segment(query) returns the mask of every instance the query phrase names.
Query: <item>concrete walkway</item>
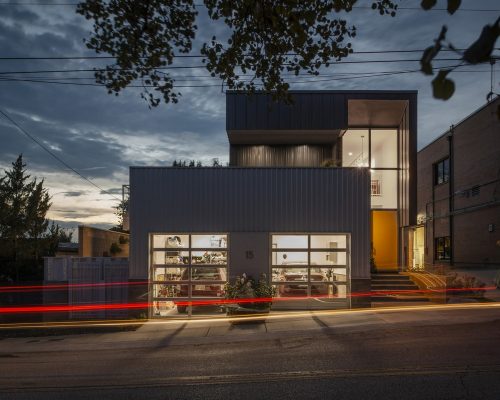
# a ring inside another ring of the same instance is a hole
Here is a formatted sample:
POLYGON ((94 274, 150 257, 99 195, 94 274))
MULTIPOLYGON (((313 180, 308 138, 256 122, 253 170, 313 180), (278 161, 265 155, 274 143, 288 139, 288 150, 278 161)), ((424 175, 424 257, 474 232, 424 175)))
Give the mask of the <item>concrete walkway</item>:
POLYGON ((108 333, 98 333, 62 336, 11 338, 0 340, 0 354, 39 352, 100 350, 114 350, 138 348, 159 348, 171 346, 265 340, 283 337, 287 338, 307 335, 322 334, 326 331, 338 333, 347 332, 366 332, 396 327, 400 323, 418 326, 475 323, 500 319, 500 304, 459 304, 461 305, 406 307, 364 310, 360 311, 354 310, 327 312, 277 313, 268 316, 265 322, 246 320, 236 324, 225 320, 154 320, 147 322, 135 331, 108 333))

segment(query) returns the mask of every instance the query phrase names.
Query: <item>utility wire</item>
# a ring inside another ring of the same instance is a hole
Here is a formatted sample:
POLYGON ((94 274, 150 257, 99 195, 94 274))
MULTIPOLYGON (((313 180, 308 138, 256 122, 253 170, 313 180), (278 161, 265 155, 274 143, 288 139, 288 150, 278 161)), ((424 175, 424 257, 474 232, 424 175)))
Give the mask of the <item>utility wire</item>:
MULTIPOLYGON (((76 6, 80 3, 47 3, 25 2, 19 2, 15 3, 9 2, 0 2, 0 6, 76 6)), ((456 11, 473 12, 496 12, 500 11, 500 9, 480 9, 464 8, 460 8, 456 11)), ((421 7, 402 7, 398 6, 396 12, 400 10, 413 10, 424 11, 421 7)), ((376 13, 376 10, 373 10, 371 6, 353 6, 352 10, 360 9, 361 10, 372 10, 376 13)), ((436 7, 426 11, 447 11, 447 8, 440 8, 436 7)), ((205 7, 205 4, 195 4, 194 7, 205 7)), ((341 10, 342 12, 346 10, 341 10)))
POLYGON ((117 201, 121 201, 121 200, 108 191, 104 189, 82 174, 72 167, 66 162, 59 157, 42 143, 38 139, 32 135, 27 131, 18 123, 4 111, 0 108, 0 114, 25 135, 37 144, 44 150, 60 163, 72 171, 85 181, 101 191, 103 193, 107 194, 112 197, 117 201))
MULTIPOLYGON (((112 56, 53 56, 31 57, 27 56, 23 57, 0 57, 0 60, 4 61, 17 60, 84 60, 115 59, 118 57, 112 56)), ((412 50, 389 50, 367 51, 354 51, 349 54, 386 54, 409 53, 423 53, 426 49, 414 49, 412 50)), ((174 55, 174 58, 203 58, 207 56, 201 55, 174 55)), ((449 52, 464 51, 468 49, 443 49, 439 51, 445 52, 449 52)), ((299 54, 293 53, 288 54, 284 55, 293 57, 299 54)), ((500 50, 500 48, 494 48, 494 50, 500 50)), ((148 57, 140 57, 142 60, 148 57)))
MULTIPOLYGON (((334 78, 321 79, 322 75, 316 77, 312 77, 312 79, 295 81, 293 80, 288 80, 285 82, 293 84, 313 83, 365 78, 379 77, 411 73, 416 73, 421 71, 419 68, 414 70, 392 71, 385 71, 374 73, 360 73, 354 76, 349 76, 323 75, 326 76, 334 76, 334 78)), ((39 78, 25 79, 27 78, 5 77, 0 77, 0 82, 19 82, 40 83, 66 85, 83 86, 105 87, 105 84, 93 83, 65 82, 49 78, 43 79, 39 78)), ((197 88, 220 87, 220 84, 202 84, 198 85, 175 85, 174 88, 197 88)), ((156 88, 152 85, 129 85, 130 88, 156 88)), ((479 73, 489 73, 491 72, 486 70, 482 71, 477 70, 475 71, 468 70, 470 71, 458 71, 456 72, 479 73)), ((450 66, 440 67, 444 69, 456 67, 455 65, 450 66)), ((250 80, 240 80, 239 82, 245 83, 250 82, 250 80)), ((263 83, 256 82, 255 86, 263 86, 263 83)))
MULTIPOLYGON (((119 71, 132 71, 136 69, 132 68, 114 68, 110 70, 103 68, 96 68, 92 69, 79 69, 57 70, 44 70, 22 71, 1 71, 0 75, 17 74, 49 73, 81 72, 96 72, 119 71)), ((329 65, 354 64, 388 63, 405 62, 420 62, 420 59, 396 59, 392 60, 368 60, 346 61, 330 62, 329 65)), ((198 66, 183 66, 165 67, 151 68, 155 70, 184 69, 206 68, 205 64, 198 66)), ((456 58, 441 58, 439 59, 434 59, 433 62, 442 61, 459 61, 462 59, 456 58)), ((289 65, 288 62, 282 65, 289 65)))
MULTIPOLYGON (((177 82, 195 82, 199 81, 204 82, 208 80, 220 80, 220 78, 209 75, 170 75, 171 78, 177 82)), ((370 74, 384 74, 388 73, 399 72, 399 70, 394 70, 390 71, 370 71, 348 72, 338 72, 331 74, 321 74, 316 77, 331 77, 352 76, 370 74)), ((83 77, 71 76, 55 77, 45 76, 30 76, 31 79, 44 80, 71 81, 95 81, 95 77, 83 77)), ((293 73, 284 73, 280 75, 288 80, 288 77, 295 78, 310 78, 315 76, 305 74, 297 75, 293 73)), ((455 70, 454 73, 490 73, 490 68, 487 70, 472 69, 466 70, 455 70)), ((0 76, 0 79, 20 79, 22 78, 14 74, 10 75, 4 75, 0 76)), ((238 74, 239 77, 253 77, 253 74, 238 74)))

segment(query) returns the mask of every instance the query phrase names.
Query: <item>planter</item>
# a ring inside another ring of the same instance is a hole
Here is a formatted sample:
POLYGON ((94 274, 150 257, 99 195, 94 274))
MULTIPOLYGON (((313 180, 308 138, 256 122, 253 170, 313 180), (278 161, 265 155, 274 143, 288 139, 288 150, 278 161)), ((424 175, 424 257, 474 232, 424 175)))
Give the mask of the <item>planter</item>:
POLYGON ((225 296, 227 300, 231 300, 224 307, 228 317, 243 317, 247 316, 250 317, 263 316, 262 320, 253 318, 247 322, 253 322, 257 321, 264 322, 270 311, 272 300, 275 294, 275 289, 269 285, 265 274, 261 275, 258 281, 254 280, 251 276, 244 274, 240 277, 237 277, 234 284, 227 283, 225 286, 225 296))
POLYGON ((237 304, 226 306, 226 315, 229 317, 247 317, 252 318, 247 321, 243 320, 231 321, 232 324, 251 323, 264 323, 266 320, 270 312, 270 305, 264 305, 257 303, 248 303, 244 304, 237 304), (261 316, 263 318, 254 318, 261 316))

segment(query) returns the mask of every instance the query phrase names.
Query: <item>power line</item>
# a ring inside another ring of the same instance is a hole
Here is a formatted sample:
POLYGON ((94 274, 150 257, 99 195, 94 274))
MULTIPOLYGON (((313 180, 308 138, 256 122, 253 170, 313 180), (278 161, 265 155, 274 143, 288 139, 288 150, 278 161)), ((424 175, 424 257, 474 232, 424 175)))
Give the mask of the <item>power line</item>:
MULTIPOLYGON (((191 82, 211 80, 221 80, 220 78, 209 75, 171 75, 171 78, 177 82, 191 82)), ((95 81, 96 77, 83 77, 71 76, 55 77, 45 76, 31 76, 31 79, 44 80, 71 81, 95 81)), ((336 72, 332 74, 320 74, 319 77, 326 77, 349 76, 362 75, 370 73, 374 74, 398 72, 400 70, 394 70, 390 71, 370 71, 348 72, 336 72)), ((305 74, 297 75, 293 73, 282 73, 281 76, 284 77, 302 78, 307 77, 313 77, 315 76, 305 74)), ((490 73, 490 69, 486 70, 456 70, 453 72, 468 73, 490 73)), ((20 78, 15 74, 7 75, 0 76, 0 79, 6 80, 11 78, 15 79, 20 78)), ((253 77, 253 74, 238 74, 238 77, 253 77)))
MULTIPOLYGON (((112 56, 52 56, 32 57, 28 56, 20 57, 10 57, 0 57, 0 60, 4 61, 19 60, 100 60, 115 59, 118 57, 112 56)), ((386 50, 364 51, 354 51, 349 54, 386 54, 409 53, 423 53, 426 49, 414 49, 412 50, 386 50)), ((174 58, 204 58, 207 56, 201 55, 174 55, 174 58)), ((439 51, 446 52, 464 51, 468 49, 443 49, 439 51)), ((299 55, 295 53, 285 54, 285 56, 289 56, 291 57, 299 55)), ((140 57, 140 59, 145 59, 149 57, 140 57)), ((500 50, 500 48, 494 48, 494 50, 500 50)))
MULTIPOLYGON (((8 3, 4 2, 0 2, 0 6, 76 6, 80 3, 46 3, 26 2, 8 3)), ((420 7, 400 7, 399 5, 396 11, 402 10, 415 11, 447 11, 447 8, 440 8, 436 7, 429 10, 424 10, 420 7)), ((464 8, 460 8, 456 11, 471 12, 496 12, 500 11, 500 9, 482 9, 464 8)), ((372 10, 375 12, 377 10, 373 10, 371 6, 353 6, 352 10, 372 10)), ((194 7, 205 7, 205 5, 201 4, 195 4, 194 7)))
MULTIPOLYGON (((351 73, 357 75, 353 76, 338 76, 335 74, 320 75, 307 80, 284 80, 288 83, 295 84, 312 83, 365 78, 380 77, 394 75, 421 72, 420 68, 414 70, 392 71, 369 72, 351 73), (333 77, 335 78, 320 79, 327 76, 333 77)), ((60 80, 56 80, 49 78, 42 79, 41 77, 29 79, 25 78, 7 77, 6 78, 0 77, 0 82, 19 82, 38 83, 81 86, 105 87, 105 84, 91 83, 61 82, 60 80)), ((218 84, 183 85, 175 85, 173 89, 180 88, 197 88, 220 87, 220 83, 218 84)), ((484 70, 470 70, 462 71, 458 70, 454 72, 477 73, 490 73, 490 71, 484 70)), ((149 85, 130 85, 127 87, 136 88, 155 88, 155 86, 149 85)), ((249 80, 238 81, 242 83, 251 82, 249 80)), ((255 86, 262 86, 262 83, 256 82, 255 86)), ((441 68, 452 68, 456 66, 446 66, 441 68)))
MULTIPOLYGON (((1 71, 0 75, 19 74, 48 73, 84 72, 106 72, 111 70, 103 68, 95 68, 93 69, 79 69, 57 70, 43 70, 21 71, 1 71)), ((405 62, 420 62, 420 59, 394 59, 392 60, 366 60, 329 62, 329 65, 354 64, 388 63, 405 62)), ((187 69, 206 68, 205 64, 198 66, 185 66, 165 67, 151 68, 160 71, 160 70, 179 69, 187 69)), ((462 59, 456 58, 441 58, 439 59, 434 59, 433 62, 444 61, 459 61, 462 59)), ((113 68, 112 71, 133 71, 136 69, 130 68, 113 68)), ((290 65, 288 62, 282 65, 290 65)))
POLYGON ((26 136, 37 144, 44 150, 60 163, 72 171, 84 180, 98 189, 112 197, 118 201, 122 201, 121 200, 86 177, 72 167, 66 162, 59 157, 42 143, 38 139, 32 135, 27 131, 18 123, 4 111, 0 108, 0 114, 4 116, 7 120, 21 131, 26 136))

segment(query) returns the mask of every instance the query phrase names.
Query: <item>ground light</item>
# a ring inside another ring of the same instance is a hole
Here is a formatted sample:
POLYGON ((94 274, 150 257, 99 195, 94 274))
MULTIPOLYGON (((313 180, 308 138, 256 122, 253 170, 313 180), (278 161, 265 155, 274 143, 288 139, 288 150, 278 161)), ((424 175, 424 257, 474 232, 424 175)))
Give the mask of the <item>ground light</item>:
POLYGON ((474 304, 468 303, 466 304, 436 305, 403 306, 393 307, 342 310, 302 311, 295 312, 291 311, 281 312, 275 312, 268 314, 235 317, 187 318, 180 318, 164 320, 160 319, 126 320, 79 321, 46 323, 22 323, 0 324, 0 330, 17 329, 36 329, 53 328, 115 326, 138 326, 145 323, 159 325, 170 325, 182 323, 193 324, 198 324, 218 322, 260 321, 264 318, 267 320, 278 320, 298 318, 302 317, 321 316, 367 314, 381 314, 397 312, 432 311, 473 309, 496 308, 500 309, 500 303, 478 303, 474 304))

